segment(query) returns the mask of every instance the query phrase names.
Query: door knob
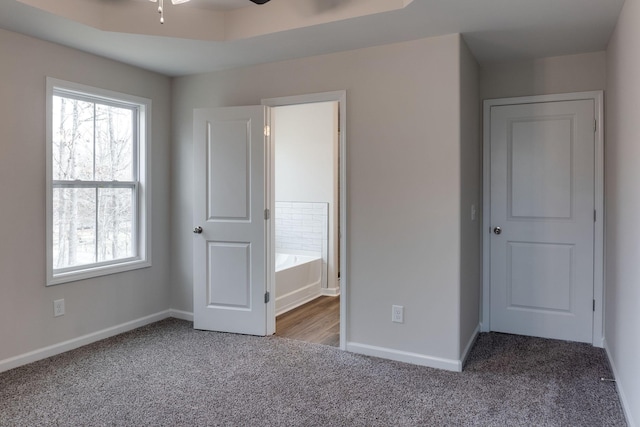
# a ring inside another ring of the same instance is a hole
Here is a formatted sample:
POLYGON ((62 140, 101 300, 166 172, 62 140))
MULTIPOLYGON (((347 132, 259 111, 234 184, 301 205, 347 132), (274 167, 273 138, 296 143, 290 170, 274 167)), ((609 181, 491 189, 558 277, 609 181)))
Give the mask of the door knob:
POLYGON ((502 231, 501 227, 498 226, 493 229, 494 234, 499 235, 503 232, 502 231))
POLYGON ((200 226, 198 226, 194 228, 193 233, 197 234, 201 234, 203 232, 203 228, 200 226))

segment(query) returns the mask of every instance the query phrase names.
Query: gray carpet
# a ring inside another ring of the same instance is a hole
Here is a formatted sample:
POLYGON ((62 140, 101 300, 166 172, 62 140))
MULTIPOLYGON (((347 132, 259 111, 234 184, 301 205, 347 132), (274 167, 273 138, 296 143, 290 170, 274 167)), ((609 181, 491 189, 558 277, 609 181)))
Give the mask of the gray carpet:
POLYGON ((499 334, 481 334, 463 373, 454 373, 346 353, 332 347, 274 337, 264 338, 196 331, 189 322, 170 319, 57 356, 0 374, 0 426, 70 425, 187 426, 193 425, 256 426, 459 426, 466 425, 501 426, 624 426, 625 422, 614 383, 600 382, 599 378, 612 376, 603 351, 588 345, 499 334))

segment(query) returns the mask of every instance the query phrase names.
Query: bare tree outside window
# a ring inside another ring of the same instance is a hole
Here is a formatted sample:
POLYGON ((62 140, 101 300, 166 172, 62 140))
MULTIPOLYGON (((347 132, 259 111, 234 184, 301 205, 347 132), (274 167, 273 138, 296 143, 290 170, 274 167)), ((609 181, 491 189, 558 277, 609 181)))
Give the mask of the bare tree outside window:
POLYGON ((57 270, 136 257, 136 205, 138 186, 138 171, 136 165, 138 111, 135 107, 93 99, 89 96, 75 96, 71 94, 54 92, 52 107, 52 163, 53 269, 57 270))

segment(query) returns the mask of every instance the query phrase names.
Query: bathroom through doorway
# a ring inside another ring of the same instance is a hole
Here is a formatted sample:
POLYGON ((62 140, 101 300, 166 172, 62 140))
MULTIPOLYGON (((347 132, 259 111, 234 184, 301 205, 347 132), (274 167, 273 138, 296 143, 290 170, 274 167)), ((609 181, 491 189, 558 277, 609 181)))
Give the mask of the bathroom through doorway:
POLYGON ((271 235, 273 252, 275 324, 276 335, 299 340, 341 347, 341 316, 344 300, 341 294, 341 210, 341 151, 340 100, 326 100, 314 102, 295 103, 273 106, 271 110, 272 166, 273 231, 271 235))

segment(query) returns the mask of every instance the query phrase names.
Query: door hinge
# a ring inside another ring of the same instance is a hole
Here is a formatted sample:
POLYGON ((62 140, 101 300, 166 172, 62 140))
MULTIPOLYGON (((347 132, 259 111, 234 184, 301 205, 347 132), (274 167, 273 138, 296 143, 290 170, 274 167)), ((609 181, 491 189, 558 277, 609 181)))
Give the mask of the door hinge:
POLYGON ((595 313, 595 310, 596 302, 594 298, 593 301, 592 309, 595 313))
POLYGON ((598 132, 597 131, 597 119, 594 119, 594 133, 598 132))
POLYGON ((270 294, 271 293, 267 292, 265 294, 265 304, 269 302, 270 300, 270 294))
POLYGON ((595 223, 597 220, 597 212, 598 211, 594 210, 594 214, 593 217, 595 223))
POLYGON ((264 218, 265 220, 269 220, 270 218, 270 211, 269 209, 265 209, 264 212, 264 218))

